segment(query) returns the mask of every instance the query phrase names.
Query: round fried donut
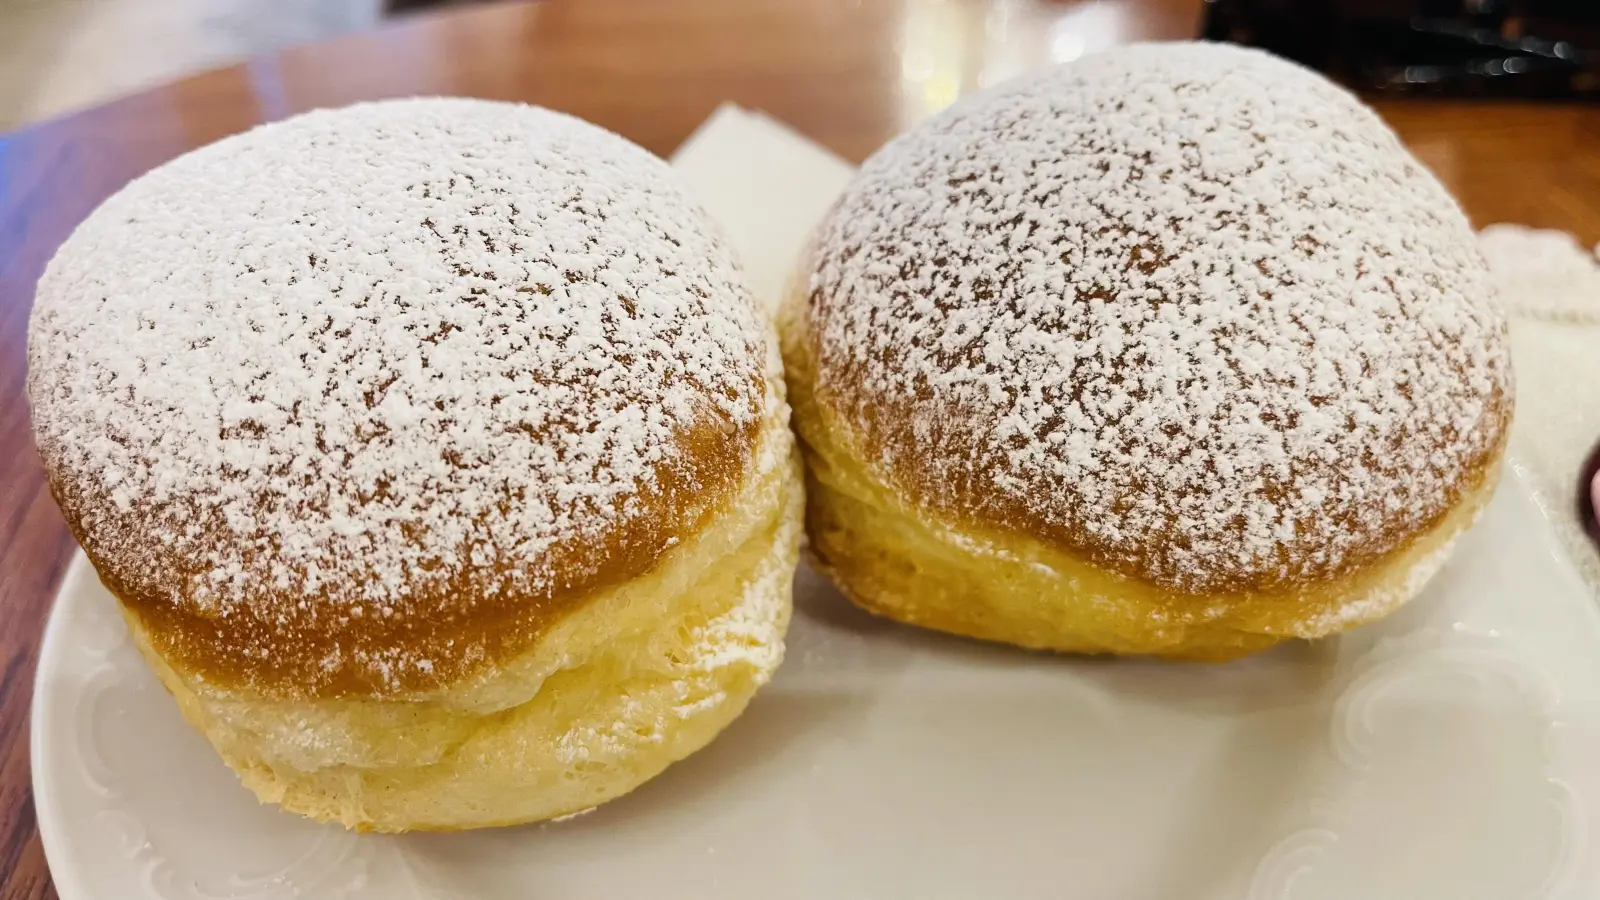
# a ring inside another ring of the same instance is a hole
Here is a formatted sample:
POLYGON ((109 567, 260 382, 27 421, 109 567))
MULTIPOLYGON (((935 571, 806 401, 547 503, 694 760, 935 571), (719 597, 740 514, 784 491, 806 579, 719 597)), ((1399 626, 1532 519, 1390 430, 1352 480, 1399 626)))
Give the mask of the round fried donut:
POLYGON ((1474 236, 1456 204, 1368 107, 1318 75, 1260 52, 1221 45, 1171 44, 1123 48, 1022 79, 963 100, 885 147, 866 163, 818 231, 781 323, 795 419, 809 465, 807 528, 815 557, 854 601, 875 613, 937 629, 1039 648, 1225 660, 1294 637, 1320 637, 1384 615, 1415 594, 1493 491, 1513 403, 1506 333, 1474 236))
POLYGON ((559 817, 623 794, 705 743, 734 718, 781 660, 800 525, 800 482, 774 338, 722 239, 661 161, 617 136, 567 116, 527 106, 442 98, 389 102, 311 113, 222 141, 159 167, 106 202, 67 240, 41 281, 31 325, 29 386, 36 436, 56 499, 103 582, 119 598, 136 641, 189 720, 264 801, 361 830, 458 829, 559 817))

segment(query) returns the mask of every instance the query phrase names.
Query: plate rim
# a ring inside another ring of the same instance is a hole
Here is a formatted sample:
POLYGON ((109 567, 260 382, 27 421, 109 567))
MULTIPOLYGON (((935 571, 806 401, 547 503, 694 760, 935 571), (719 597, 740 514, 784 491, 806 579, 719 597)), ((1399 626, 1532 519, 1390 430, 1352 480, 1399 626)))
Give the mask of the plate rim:
POLYGON ((58 657, 65 615, 60 613, 62 597, 94 568, 76 542, 63 577, 50 605, 40 643, 29 709, 30 790, 35 820, 51 881, 60 900, 97 900, 77 867, 58 865, 67 859, 65 825, 52 802, 41 802, 52 795, 49 776, 60 762, 45 752, 45 735, 54 730, 45 723, 54 723, 56 716, 46 698, 46 660, 58 657))

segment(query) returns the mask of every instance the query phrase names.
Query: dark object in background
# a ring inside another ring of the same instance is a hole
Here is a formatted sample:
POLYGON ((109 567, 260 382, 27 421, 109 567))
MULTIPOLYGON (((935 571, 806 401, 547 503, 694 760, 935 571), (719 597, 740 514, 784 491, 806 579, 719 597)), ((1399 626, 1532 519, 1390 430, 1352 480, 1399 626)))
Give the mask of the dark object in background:
POLYGON ((475 2, 483 2, 483 0, 384 0, 384 11, 386 15, 394 15, 446 6, 459 5, 475 2))
POLYGON ((1204 37, 1257 46, 1316 68, 1358 90, 1371 93, 1600 100, 1600 0, 1207 0, 1204 37))
POLYGON ((1600 549, 1600 502, 1600 460, 1600 443, 1590 453, 1581 471, 1578 488, 1577 507, 1579 518, 1587 535, 1600 549))

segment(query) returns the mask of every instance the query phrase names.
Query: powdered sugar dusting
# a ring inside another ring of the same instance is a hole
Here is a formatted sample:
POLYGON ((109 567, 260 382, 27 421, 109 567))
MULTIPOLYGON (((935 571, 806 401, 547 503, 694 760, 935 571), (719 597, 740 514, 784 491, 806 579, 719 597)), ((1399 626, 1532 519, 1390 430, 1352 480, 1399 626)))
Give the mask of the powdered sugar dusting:
POLYGON ((1328 575, 1386 552, 1443 515, 1502 442, 1510 411, 1510 372, 1502 317, 1467 222, 1442 187, 1407 154, 1373 112, 1319 76, 1256 51, 1218 45, 1178 44, 1126 47, 971 97, 884 148, 865 165, 820 232, 810 295, 820 401, 831 404, 889 479, 964 518, 975 515, 1064 540, 1101 563, 1181 592, 1276 586, 1328 575))
MULTIPOLYGON (((663 162, 616 136, 562 114, 516 105, 455 99, 387 102, 313 113, 214 144, 154 171, 109 200, 64 245, 39 286, 30 342, 30 388, 39 445, 97 566, 136 591, 225 618, 240 610, 278 621, 426 621, 461 592, 543 594, 644 547, 614 547, 616 535, 649 513, 687 521, 712 475, 734 487, 770 400, 765 383, 769 341, 728 250, 663 162)), ((355 663, 331 650, 329 671, 357 663, 391 684, 408 668, 430 675, 440 659, 374 651, 355 663)))

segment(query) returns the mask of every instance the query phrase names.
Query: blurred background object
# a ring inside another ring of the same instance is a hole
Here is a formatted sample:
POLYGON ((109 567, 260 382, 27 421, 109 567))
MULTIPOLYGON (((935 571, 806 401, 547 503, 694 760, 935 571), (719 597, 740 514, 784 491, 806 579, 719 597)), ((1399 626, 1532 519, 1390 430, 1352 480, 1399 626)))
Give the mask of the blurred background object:
MULTIPOLYGON (((495 5, 497 0, 0 0, 0 132, 68 113, 195 72, 272 53, 283 48, 372 29, 386 18, 456 6, 495 5)), ((804 20, 898 21, 905 89, 904 122, 916 121, 965 93, 1051 62, 1060 62, 1131 40, 1192 38, 1198 33, 1203 0, 752 0, 730 3, 714 1, 693 8, 738 20, 799 15, 804 20)), ((552 5, 554 22, 619 15, 642 28, 667 14, 655 2, 636 4, 576 0, 552 5)), ((679 0, 658 0, 663 7, 679 0)))
POLYGON ((0 0, 0 131, 88 106, 179 76, 286 47, 370 28, 386 15, 473 0, 0 0))
MULTIPOLYGON (((926 114, 972 86, 934 62, 980 55, 979 87, 1047 61, 1065 61, 1124 40, 1194 36, 1252 44, 1306 63, 1369 93, 1577 98, 1600 98, 1600 0, 852 0, 859 15, 891 14, 905 18, 906 78, 919 84, 907 115, 926 114), (1150 24, 1181 25, 1183 33, 1147 33, 1150 24)), ((492 0, 0 0, 0 132, 82 108, 183 75, 304 43, 369 29, 388 16, 492 0)), ((839 13, 838 2, 815 0, 817 15, 839 13)), ((754 8, 774 0, 748 0, 754 8)))
POLYGON ((1204 37, 1259 46, 1331 74, 1358 90, 1377 93, 1529 98, 1600 99, 1600 0, 1207 0, 1204 37))
POLYGON ((370 27, 382 16, 384 0, 0 0, 0 131, 90 105, 182 75, 294 44, 330 37, 370 27))

